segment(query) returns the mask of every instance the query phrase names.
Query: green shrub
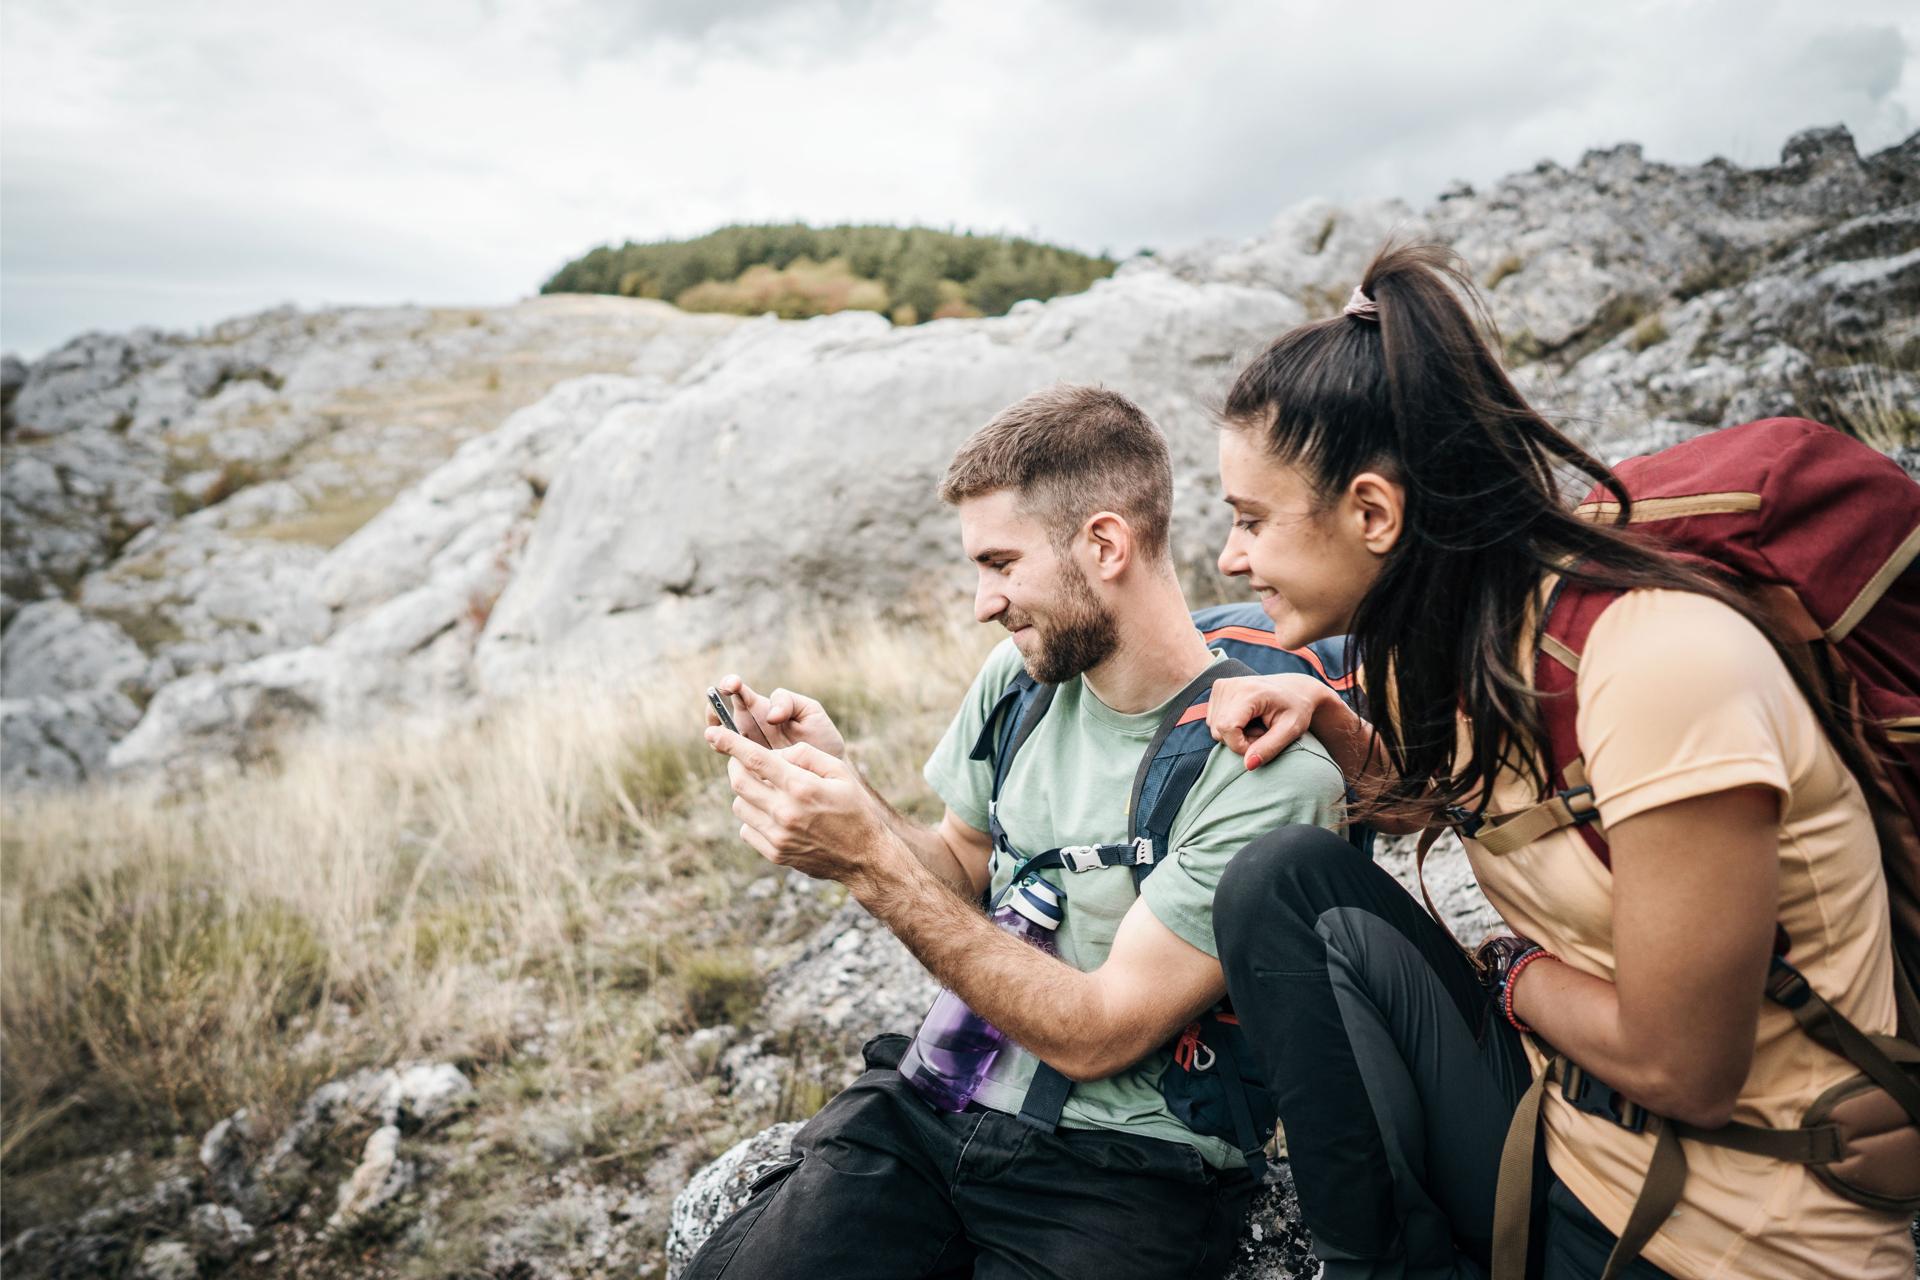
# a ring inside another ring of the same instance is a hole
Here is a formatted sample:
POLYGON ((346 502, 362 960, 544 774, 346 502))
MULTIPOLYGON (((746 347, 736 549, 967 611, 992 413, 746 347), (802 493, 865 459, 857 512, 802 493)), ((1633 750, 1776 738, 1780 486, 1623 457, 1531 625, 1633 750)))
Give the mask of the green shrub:
POLYGON ((542 293, 587 292, 673 300, 684 309, 752 314, 768 311, 794 318, 854 308, 892 314, 898 324, 964 315, 999 315, 1017 301, 1082 291, 1114 270, 1114 261, 1020 238, 881 226, 812 227, 788 224, 729 226, 693 240, 600 246, 562 267, 541 288, 542 293))

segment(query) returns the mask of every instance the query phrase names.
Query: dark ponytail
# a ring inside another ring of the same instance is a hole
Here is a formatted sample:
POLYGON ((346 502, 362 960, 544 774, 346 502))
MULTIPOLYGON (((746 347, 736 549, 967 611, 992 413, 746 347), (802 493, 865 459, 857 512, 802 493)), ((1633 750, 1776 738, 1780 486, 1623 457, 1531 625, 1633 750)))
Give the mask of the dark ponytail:
MULTIPOLYGON (((1532 679, 1529 625, 1543 576, 1558 571, 1575 581, 1611 589, 1667 588, 1706 594, 1736 609, 1772 638, 1763 614, 1728 583, 1670 555, 1627 528, 1632 502, 1615 474, 1527 404, 1494 355, 1493 325, 1471 280, 1450 250, 1431 244, 1389 244, 1371 262, 1349 312, 1286 333, 1239 375, 1224 406, 1228 428, 1253 432, 1270 456, 1301 471, 1328 502, 1362 471, 1375 470, 1406 488, 1405 529, 1352 619, 1351 632, 1364 666, 1364 691, 1397 780, 1367 802, 1361 815, 1429 818, 1436 806, 1483 803, 1501 766, 1517 768, 1545 790, 1549 758, 1532 679), (1615 525, 1596 524, 1573 514, 1571 500, 1596 482, 1611 490, 1622 507, 1615 525), (1472 727, 1469 755, 1458 760, 1456 714, 1463 710, 1472 727)), ((1832 707, 1791 655, 1781 652, 1823 721, 1836 728, 1832 707)))

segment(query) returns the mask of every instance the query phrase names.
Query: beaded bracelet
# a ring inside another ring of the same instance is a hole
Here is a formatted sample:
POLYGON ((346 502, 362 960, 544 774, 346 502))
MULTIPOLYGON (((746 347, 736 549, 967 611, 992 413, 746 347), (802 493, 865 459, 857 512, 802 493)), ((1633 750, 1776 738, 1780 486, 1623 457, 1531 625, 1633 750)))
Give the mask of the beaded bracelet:
POLYGON ((1525 968, 1538 959, 1558 959, 1543 948, 1537 946, 1515 959, 1508 971, 1502 984, 1501 1007, 1506 1020, 1521 1034, 1532 1034, 1532 1028, 1518 1019, 1513 1010, 1513 992, 1516 981, 1525 968))

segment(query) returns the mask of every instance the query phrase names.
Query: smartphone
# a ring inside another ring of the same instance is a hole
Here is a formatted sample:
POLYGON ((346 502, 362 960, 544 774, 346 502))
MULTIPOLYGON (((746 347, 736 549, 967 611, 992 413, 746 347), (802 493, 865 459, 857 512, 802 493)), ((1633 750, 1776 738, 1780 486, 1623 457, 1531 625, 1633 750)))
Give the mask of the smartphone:
POLYGON ((771 746, 757 720, 749 713, 743 711, 737 717, 732 706, 733 699, 710 686, 706 691, 708 700, 721 724, 727 729, 763 747, 771 746), (747 725, 744 729, 739 726, 743 723, 747 725))
POLYGON ((729 700, 723 697, 715 687, 709 686, 706 690, 706 696, 721 725, 729 731, 738 734, 739 730, 728 705, 729 700))

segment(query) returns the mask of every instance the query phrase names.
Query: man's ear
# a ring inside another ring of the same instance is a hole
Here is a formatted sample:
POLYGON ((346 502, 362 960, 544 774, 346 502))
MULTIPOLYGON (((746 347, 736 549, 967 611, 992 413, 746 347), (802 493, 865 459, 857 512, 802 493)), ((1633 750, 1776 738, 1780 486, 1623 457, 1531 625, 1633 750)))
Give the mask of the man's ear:
POLYGON ((1086 569, 1095 580, 1109 581, 1119 576, 1132 561, 1135 550, 1134 535, 1125 518, 1115 512, 1101 511, 1091 516, 1082 526, 1081 545, 1087 557, 1086 569))
POLYGON ((1373 555, 1384 556, 1395 546, 1404 531, 1405 509, 1405 487, 1375 471, 1362 471, 1351 480, 1347 493, 1349 508, 1359 540, 1373 555))

